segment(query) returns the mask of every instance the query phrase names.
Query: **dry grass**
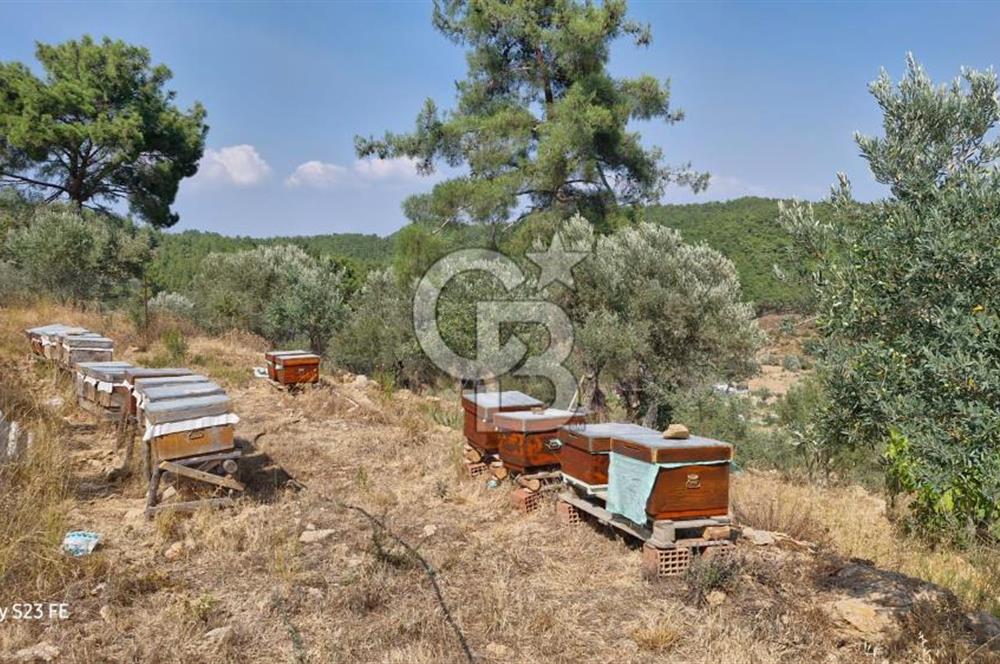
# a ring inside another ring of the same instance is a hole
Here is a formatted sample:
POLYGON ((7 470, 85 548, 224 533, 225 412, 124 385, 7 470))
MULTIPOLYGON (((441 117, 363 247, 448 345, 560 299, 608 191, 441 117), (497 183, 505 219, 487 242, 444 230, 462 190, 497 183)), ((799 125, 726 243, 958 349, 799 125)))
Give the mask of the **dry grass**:
MULTIPOLYGON (((822 610, 824 561, 775 549, 749 551, 730 567, 704 566, 691 578, 648 583, 640 575, 641 552, 634 544, 587 527, 557 525, 551 501, 529 516, 519 514, 508 505, 509 485, 497 489, 463 478, 457 397, 443 394, 440 401, 399 390, 359 389, 326 375, 324 385, 293 396, 248 377, 262 349, 237 339, 190 338, 190 357, 204 356, 204 372, 226 384, 242 419, 237 431, 271 461, 252 480, 253 491, 236 509, 146 520, 127 516, 143 504, 141 483, 105 484, 95 469, 108 461, 111 433, 73 428, 57 440, 69 462, 71 500, 63 501, 64 526, 98 530, 105 543, 81 564, 71 560, 57 598, 70 602, 73 619, 60 623, 21 623, 0 631, 0 654, 45 640, 60 646, 64 662, 366 662, 420 664, 465 661, 457 628, 479 662, 580 661, 747 663, 893 661, 946 661, 935 637, 925 646, 911 631, 876 658, 865 644, 839 636, 822 610), (304 545, 298 538, 307 529, 333 531, 324 541, 304 545), (722 605, 711 606, 701 600, 714 588, 727 594, 722 605), (298 492, 281 482, 281 469, 306 487, 298 492), (445 604, 440 602, 422 562, 431 566, 445 604), (229 626, 225 639, 213 641, 205 634, 229 626), (181 554, 169 561, 163 553, 180 543, 181 554)), ((756 487, 791 505, 814 504, 813 517, 839 546, 854 540, 859 550, 880 522, 864 513, 868 525, 854 536, 846 528, 858 514, 857 501, 872 497, 790 486, 766 475, 752 481, 746 476, 735 484, 743 509, 788 527, 794 523, 782 509, 755 509, 748 498, 756 487)), ((39 312, 14 311, 0 323, 0 360, 29 365, 23 340, 10 329, 57 320, 80 322, 73 313, 45 307, 39 312)), ((125 349, 125 359, 135 360, 162 352, 155 343, 142 353, 125 349)), ((60 561, 56 541, 42 540, 39 552, 60 561)), ((30 387, 47 398, 52 385, 38 374, 30 387)), ((955 653, 969 653, 962 634, 951 631, 955 653)), ((72 411, 70 421, 87 421, 72 411)))
POLYGON ((885 501, 859 487, 822 487, 787 482, 774 473, 749 472, 733 478, 733 513, 747 525, 786 533, 793 537, 826 545, 842 557, 868 560, 882 568, 893 570, 938 584, 954 592, 968 608, 988 610, 1000 616, 1000 552, 994 547, 981 546, 970 550, 958 550, 943 546, 933 547, 916 537, 905 535, 888 519, 885 501))

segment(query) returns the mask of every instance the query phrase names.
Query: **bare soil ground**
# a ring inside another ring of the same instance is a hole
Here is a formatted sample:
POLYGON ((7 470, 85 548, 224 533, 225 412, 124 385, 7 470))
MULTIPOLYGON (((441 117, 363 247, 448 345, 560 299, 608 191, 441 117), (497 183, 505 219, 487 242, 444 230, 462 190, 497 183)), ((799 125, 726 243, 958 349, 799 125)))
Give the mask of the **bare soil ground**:
MULTIPOLYGON (((391 393, 351 376, 325 376, 323 385, 293 396, 249 377, 251 368, 262 363, 261 347, 251 339, 234 336, 221 339, 193 338, 188 354, 228 388, 241 419, 236 434, 264 455, 246 496, 234 509, 142 518, 144 487, 136 477, 119 484, 105 480, 105 470, 115 463, 112 431, 69 404, 51 405, 66 422, 60 442, 69 453, 70 483, 62 506, 65 529, 87 529, 104 535, 100 548, 87 558, 62 560, 55 587, 41 578, 0 587, 0 607, 21 601, 69 603, 70 619, 0 622, 0 660, 19 661, 24 649, 48 643, 60 662, 352 662, 419 663, 468 661, 467 651, 478 662, 676 661, 693 662, 933 662, 1000 661, 966 623, 970 602, 893 571, 906 568, 902 551, 878 499, 858 490, 831 491, 787 485, 778 476, 744 474, 733 489, 740 513, 759 528, 794 531, 786 544, 756 547, 743 542, 731 562, 697 566, 684 578, 650 581, 640 575, 641 551, 635 544, 591 527, 557 524, 552 501, 528 516, 509 506, 510 483, 493 489, 464 475, 457 394, 391 393), (877 610, 850 605, 891 581, 900 594, 877 610), (811 537, 820 547, 796 543, 811 537), (867 557, 888 569, 850 557, 867 557), (311 530, 314 543, 300 541, 311 530)), ((42 401, 69 393, 29 356, 20 329, 57 320, 87 324, 115 336, 125 360, 146 362, 163 349, 138 353, 121 322, 52 308, 40 311, 0 311, 0 367, 23 374, 42 401)), ((957 570, 952 556, 938 562, 957 570)))

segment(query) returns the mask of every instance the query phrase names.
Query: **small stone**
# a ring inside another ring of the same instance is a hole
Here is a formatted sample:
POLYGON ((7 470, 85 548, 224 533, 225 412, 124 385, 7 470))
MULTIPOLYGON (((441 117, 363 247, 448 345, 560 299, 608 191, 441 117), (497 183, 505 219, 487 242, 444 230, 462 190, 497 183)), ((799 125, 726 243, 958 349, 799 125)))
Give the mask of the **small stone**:
POLYGON ((316 527, 314 523, 310 522, 306 524, 305 529, 308 530, 316 530, 316 527))
POLYGON ((663 438, 668 439, 686 439, 690 438, 690 433, 686 425, 674 423, 669 425, 663 433, 663 438))
POLYGON ((335 531, 331 529, 325 529, 321 530, 307 530, 302 532, 299 538, 300 543, 308 544, 322 541, 333 535, 335 531))
POLYGON ((362 374, 359 374, 354 378, 353 383, 354 386, 360 389, 367 387, 370 381, 368 377, 362 374))
POLYGON ((750 540, 754 545, 761 546, 773 545, 775 542, 775 538, 770 532, 746 527, 742 528, 742 534, 744 538, 750 540))
POLYGON ((41 642, 33 646, 19 650, 15 654, 16 661, 23 662, 49 662, 53 661, 59 657, 61 652, 59 648, 47 642, 41 642))
POLYGON ((870 639, 879 635, 893 626, 893 619, 874 605, 860 599, 849 598, 835 601, 827 607, 827 612, 840 621, 851 630, 859 633, 870 639))
POLYGON ((708 526, 703 532, 703 538, 707 540, 729 540, 731 537, 732 529, 728 526, 708 526))
POLYGON ((203 641, 217 647, 221 647, 232 643, 235 637, 235 632, 232 626, 226 626, 214 629, 206 633, 203 637, 203 641))
POLYGON ((171 544, 163 554, 165 559, 169 561, 174 561, 180 558, 184 553, 184 542, 176 542, 171 544))
POLYGON ((434 536, 437 531, 437 527, 432 524, 426 524, 423 529, 423 535, 425 538, 434 536))
POLYGON ((170 486, 163 491, 161 500, 165 501, 170 499, 177 495, 176 487, 170 486))
POLYGON ((111 622, 113 614, 111 608, 107 605, 103 605, 99 610, 99 614, 102 619, 106 622, 111 622))
POLYGON ((728 596, 722 591, 718 590, 713 590, 706 595, 706 602, 711 606, 718 606, 725 602, 728 596))

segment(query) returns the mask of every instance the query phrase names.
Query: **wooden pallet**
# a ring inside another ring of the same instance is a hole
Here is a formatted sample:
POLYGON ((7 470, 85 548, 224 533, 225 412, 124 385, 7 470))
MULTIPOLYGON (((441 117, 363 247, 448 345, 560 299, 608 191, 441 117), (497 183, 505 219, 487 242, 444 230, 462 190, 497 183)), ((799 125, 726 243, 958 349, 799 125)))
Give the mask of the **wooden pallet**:
POLYGON ((231 451, 160 462, 152 468, 147 495, 147 506, 145 511, 147 518, 152 518, 155 514, 165 511, 194 511, 204 506, 219 507, 232 505, 234 501, 231 496, 211 498, 186 502, 159 504, 159 485, 163 473, 170 473, 175 476, 205 483, 226 490, 230 493, 244 491, 245 486, 234 477, 216 474, 209 471, 220 466, 229 466, 226 471, 230 476, 235 474, 242 450, 236 449, 231 451))
POLYGON ((572 491, 564 491, 558 495, 557 516, 561 522, 572 525, 583 522, 587 516, 602 525, 611 527, 643 542, 643 573, 652 577, 674 576, 685 572, 694 556, 710 549, 733 546, 731 539, 705 537, 707 529, 711 529, 714 537, 732 524, 729 516, 675 521, 654 521, 651 526, 637 524, 619 515, 611 513, 602 505, 606 499, 606 492, 595 492, 594 498, 584 498, 572 491))

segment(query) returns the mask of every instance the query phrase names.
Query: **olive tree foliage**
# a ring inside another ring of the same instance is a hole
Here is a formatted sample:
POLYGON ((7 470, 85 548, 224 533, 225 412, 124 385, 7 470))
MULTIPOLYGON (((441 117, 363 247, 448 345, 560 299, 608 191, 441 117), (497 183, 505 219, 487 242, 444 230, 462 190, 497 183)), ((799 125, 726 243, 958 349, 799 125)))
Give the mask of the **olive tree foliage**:
POLYGON ((8 231, 2 246, 2 256, 19 281, 34 293, 52 296, 61 301, 77 304, 95 300, 111 302, 127 297, 135 281, 140 278, 157 244, 157 234, 149 227, 137 226, 127 219, 80 210, 66 204, 49 204, 38 206, 8 231))
POLYGON ((719 380, 739 380, 755 372, 754 355, 763 340, 751 304, 742 301, 739 279, 731 261, 705 245, 686 245, 677 231, 645 222, 593 240, 591 224, 578 216, 563 226, 564 241, 580 248, 593 242, 593 255, 575 270, 576 290, 565 294, 562 300, 576 327, 575 359, 581 372, 582 403, 598 409, 603 408, 607 385, 619 396, 630 418, 659 426, 668 420, 678 392, 719 380))
POLYGON ((869 88, 883 112, 883 136, 855 138, 876 179, 891 188, 890 198, 867 206, 853 201, 848 180, 842 176, 832 196, 837 213, 832 222, 819 223, 806 205, 784 205, 780 219, 807 253, 820 261, 814 279, 823 344, 820 375, 828 402, 816 415, 818 435, 831 456, 867 447, 883 455, 889 492, 908 494, 915 522, 937 533, 960 537, 1000 533, 1000 280, 1000 177, 996 169, 1000 146, 992 133, 1000 118, 997 78, 993 72, 966 70, 950 85, 935 85, 911 56, 903 79, 895 85, 885 71, 869 88))
POLYGON ((314 258, 294 245, 275 245, 232 253, 214 253, 205 258, 194 281, 192 298, 203 323, 216 330, 236 328, 249 330, 275 343, 306 340, 314 352, 324 353, 331 337, 342 321, 345 313, 341 281, 341 271, 332 261, 314 258))
POLYGON ((381 139, 356 137, 358 156, 414 159, 420 172, 431 173, 436 163, 468 168, 466 173, 440 181, 429 194, 413 196, 403 206, 410 220, 441 226, 451 223, 484 223, 499 226, 534 213, 562 219, 581 212, 601 226, 632 207, 658 202, 667 184, 675 183, 701 190, 708 184, 708 175, 692 171, 689 166, 665 166, 661 149, 643 146, 639 133, 629 128, 632 121, 658 121, 673 125, 684 116, 670 104, 669 84, 648 75, 631 78, 613 77, 607 68, 612 42, 628 36, 640 47, 651 41, 650 28, 628 19, 625 0, 608 0, 598 3, 569 0, 435 0, 432 23, 444 36, 467 49, 468 75, 456 84, 458 98, 453 110, 442 113, 430 98, 417 116, 415 129, 408 134, 386 133, 381 139))
POLYGON ((394 271, 386 269, 369 272, 363 285, 351 302, 350 313, 344 326, 336 333, 329 352, 335 361, 358 373, 387 377, 404 386, 416 387, 435 376, 435 370, 420 349, 413 330, 412 287, 402 283, 394 271))
POLYGON ((79 208, 88 207, 105 210, 120 200, 127 203, 132 214, 158 228, 176 224, 179 216, 170 210, 182 179, 194 175, 203 152, 206 131, 204 107, 197 103, 184 112, 174 104, 175 93, 164 88, 173 75, 165 65, 153 65, 147 49, 107 38, 97 42, 86 36, 55 45, 37 44, 36 56, 45 74, 40 78, 21 62, 0 63, 0 184, 43 197, 46 201, 70 200, 79 208))

